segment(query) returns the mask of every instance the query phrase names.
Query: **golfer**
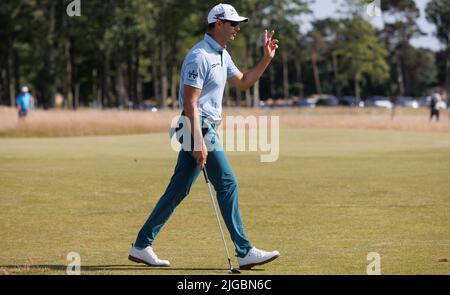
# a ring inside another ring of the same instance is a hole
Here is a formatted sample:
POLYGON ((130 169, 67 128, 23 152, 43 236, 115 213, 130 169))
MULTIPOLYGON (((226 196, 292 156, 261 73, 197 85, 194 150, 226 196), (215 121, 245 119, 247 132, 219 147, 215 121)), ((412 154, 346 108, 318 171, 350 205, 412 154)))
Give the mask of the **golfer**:
POLYGON ((150 266, 171 266, 169 261, 159 259, 152 248, 153 243, 157 235, 181 201, 188 195, 191 188, 204 166, 216 191, 221 213, 235 247, 240 268, 246 269, 272 261, 280 255, 278 251, 268 252, 255 248, 245 235, 238 205, 238 185, 233 171, 226 155, 221 146, 216 129, 221 120, 222 102, 224 88, 227 80, 238 89, 243 91, 251 87, 261 76, 273 58, 278 47, 278 40, 272 39, 274 31, 264 33, 264 55, 258 64, 243 74, 236 67, 226 49, 226 44, 235 39, 240 30, 239 23, 248 21, 246 17, 241 17, 231 5, 225 4, 218 4, 209 11, 207 19, 209 26, 209 31, 205 34, 204 39, 195 45, 188 53, 182 65, 179 98, 179 103, 190 128, 188 135, 192 136, 192 149, 183 147, 179 153, 174 173, 167 188, 140 231, 135 242, 130 251, 129 259, 134 262, 146 264, 150 266))

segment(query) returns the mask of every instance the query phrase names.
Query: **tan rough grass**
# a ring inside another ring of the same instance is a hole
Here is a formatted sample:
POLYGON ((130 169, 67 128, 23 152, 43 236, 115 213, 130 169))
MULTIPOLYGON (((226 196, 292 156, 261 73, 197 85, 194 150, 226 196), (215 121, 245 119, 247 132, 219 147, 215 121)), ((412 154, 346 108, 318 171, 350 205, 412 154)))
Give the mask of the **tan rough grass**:
MULTIPOLYGON (((25 120, 18 120, 17 111, 11 108, 0 107, 0 136, 24 137, 29 136, 48 136, 52 137, 65 136, 81 136, 111 134, 122 134, 167 132, 173 118, 180 113, 176 110, 167 110, 155 112, 131 111, 104 111, 87 109, 76 111, 54 110, 45 111, 41 110, 32 111, 25 120)), ((450 122, 445 111, 441 111, 441 122, 428 122, 428 109, 397 109, 395 117, 391 119, 391 110, 364 108, 325 108, 305 109, 301 108, 291 109, 262 109, 258 110, 248 109, 226 108, 223 117, 232 115, 251 116, 280 116, 280 128, 338 128, 395 130, 411 131, 450 132, 450 122)))

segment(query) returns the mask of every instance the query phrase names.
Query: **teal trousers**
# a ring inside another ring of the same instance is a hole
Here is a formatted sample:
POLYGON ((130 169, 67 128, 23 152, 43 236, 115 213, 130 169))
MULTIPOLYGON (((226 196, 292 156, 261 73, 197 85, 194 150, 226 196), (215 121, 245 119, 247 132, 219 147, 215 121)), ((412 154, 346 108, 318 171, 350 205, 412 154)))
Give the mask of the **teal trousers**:
MULTIPOLYGON (((244 257, 253 246, 248 240, 244 232, 241 216, 238 204, 238 184, 235 176, 218 136, 217 127, 214 122, 210 122, 202 118, 204 141, 208 149, 208 156, 206 162, 206 169, 210 180, 217 194, 217 199, 222 216, 234 245, 238 257, 244 257)), ((167 188, 138 234, 135 244, 136 247, 144 248, 151 245, 162 228, 182 200, 188 195, 192 185, 195 182, 201 171, 198 166, 191 152, 183 149, 179 152, 175 170, 167 188)), ((205 197, 208 197, 207 188, 205 182, 205 197)), ((216 222, 214 219, 210 222, 216 222)))

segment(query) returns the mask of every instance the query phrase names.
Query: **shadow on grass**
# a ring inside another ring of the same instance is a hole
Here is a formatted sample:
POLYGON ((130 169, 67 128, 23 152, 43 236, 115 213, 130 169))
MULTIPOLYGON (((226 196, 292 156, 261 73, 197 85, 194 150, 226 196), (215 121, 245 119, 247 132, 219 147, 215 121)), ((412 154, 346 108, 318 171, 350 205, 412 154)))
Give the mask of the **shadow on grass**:
MULTIPOLYGON (((187 268, 165 267, 150 267, 143 265, 81 265, 81 271, 107 271, 120 270, 124 271, 135 270, 145 270, 145 269, 154 271, 154 270, 163 272, 168 271, 227 271, 230 269, 220 268, 187 268)), ((68 265, 48 265, 42 264, 44 265, 0 265, 0 269, 12 271, 17 270, 17 271, 36 270, 47 270, 66 271, 68 265)), ((250 270, 244 270, 247 271, 265 271, 262 269, 252 269, 250 270)))

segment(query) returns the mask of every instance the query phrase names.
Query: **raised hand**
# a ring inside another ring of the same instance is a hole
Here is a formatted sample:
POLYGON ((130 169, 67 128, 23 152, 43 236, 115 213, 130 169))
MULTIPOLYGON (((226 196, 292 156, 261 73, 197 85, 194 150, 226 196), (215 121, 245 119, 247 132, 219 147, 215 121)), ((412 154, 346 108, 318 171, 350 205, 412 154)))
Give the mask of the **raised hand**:
POLYGON ((273 58, 278 47, 278 45, 279 41, 277 39, 273 39, 273 36, 275 32, 273 29, 270 33, 266 30, 264 32, 264 53, 265 57, 273 58))

